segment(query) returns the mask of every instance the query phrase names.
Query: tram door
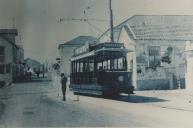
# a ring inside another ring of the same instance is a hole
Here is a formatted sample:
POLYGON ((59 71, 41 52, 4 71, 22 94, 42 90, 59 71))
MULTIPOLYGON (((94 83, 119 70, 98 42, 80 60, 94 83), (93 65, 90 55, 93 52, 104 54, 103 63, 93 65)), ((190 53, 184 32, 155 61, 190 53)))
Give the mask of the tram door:
POLYGON ((97 75, 97 79, 98 85, 105 85, 105 76, 106 78, 105 73, 105 66, 103 62, 99 62, 98 64, 97 62, 97 73, 96 71, 97 75))

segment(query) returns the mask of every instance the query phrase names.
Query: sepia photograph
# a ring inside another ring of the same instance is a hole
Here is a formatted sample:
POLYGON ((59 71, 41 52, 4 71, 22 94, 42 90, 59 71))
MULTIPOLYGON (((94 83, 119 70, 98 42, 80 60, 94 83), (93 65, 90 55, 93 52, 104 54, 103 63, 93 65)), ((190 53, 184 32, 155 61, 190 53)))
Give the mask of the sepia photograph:
POLYGON ((181 1, 171 0, 0 0, 0 128, 54 128, 77 127, 117 127, 140 128, 193 128, 193 0, 185 0, 181 1))

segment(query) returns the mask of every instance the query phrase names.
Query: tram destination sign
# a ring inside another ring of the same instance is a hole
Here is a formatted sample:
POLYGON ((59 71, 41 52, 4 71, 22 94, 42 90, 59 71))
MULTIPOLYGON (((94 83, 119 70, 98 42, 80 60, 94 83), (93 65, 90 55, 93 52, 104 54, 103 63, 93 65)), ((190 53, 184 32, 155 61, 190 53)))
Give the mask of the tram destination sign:
MULTIPOLYGON (((94 50, 105 48, 124 48, 124 44, 122 43, 100 43, 102 44, 98 44, 93 47, 93 51, 94 50)), ((74 50, 74 55, 76 55, 74 56, 79 55, 89 52, 89 45, 87 42, 86 44, 82 46, 77 48, 74 50)))
POLYGON ((74 55, 79 55, 85 53, 89 51, 89 44, 87 42, 86 44, 82 46, 75 49, 74 51, 74 55))
POLYGON ((96 49, 107 48, 123 48, 124 47, 123 43, 102 43, 98 45, 97 44, 96 49))

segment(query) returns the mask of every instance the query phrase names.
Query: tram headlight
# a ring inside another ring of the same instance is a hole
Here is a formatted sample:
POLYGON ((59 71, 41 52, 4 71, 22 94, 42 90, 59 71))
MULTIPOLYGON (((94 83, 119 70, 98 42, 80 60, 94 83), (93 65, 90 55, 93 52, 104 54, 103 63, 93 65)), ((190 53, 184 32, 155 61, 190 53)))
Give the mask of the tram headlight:
POLYGON ((119 76, 118 79, 121 83, 122 82, 124 81, 124 77, 123 76, 119 76))

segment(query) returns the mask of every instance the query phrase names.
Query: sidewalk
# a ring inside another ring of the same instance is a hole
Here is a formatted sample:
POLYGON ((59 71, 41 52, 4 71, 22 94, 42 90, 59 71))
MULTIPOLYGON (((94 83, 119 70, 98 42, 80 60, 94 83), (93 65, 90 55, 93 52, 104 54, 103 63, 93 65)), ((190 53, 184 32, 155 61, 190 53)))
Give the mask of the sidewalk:
POLYGON ((157 106, 170 109, 182 110, 187 111, 192 111, 193 113, 193 93, 188 92, 185 90, 157 90, 153 91, 135 91, 136 94, 135 95, 147 97, 152 97, 163 100, 160 102, 147 102, 146 104, 154 105, 157 106))
POLYGON ((5 107, 1 100, 0 101, 0 119, 4 111, 5 107))

